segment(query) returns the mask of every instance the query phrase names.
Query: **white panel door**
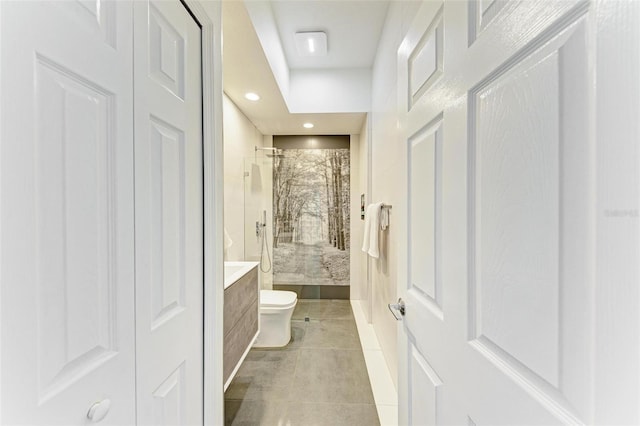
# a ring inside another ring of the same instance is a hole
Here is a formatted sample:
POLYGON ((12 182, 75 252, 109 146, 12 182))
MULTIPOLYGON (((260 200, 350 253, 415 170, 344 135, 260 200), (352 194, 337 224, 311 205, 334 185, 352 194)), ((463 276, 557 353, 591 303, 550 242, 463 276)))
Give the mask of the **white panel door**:
POLYGON ((89 424, 88 410, 95 402, 110 400, 110 408, 101 424, 122 425, 135 423, 133 170, 132 4, 97 0, 53 2, 0 2, 0 158, 0 184, 1 377, 0 424, 89 424))
POLYGON ((631 1, 425 1, 398 51, 400 128, 407 166, 400 171, 407 202, 399 213, 408 220, 401 232, 400 257, 408 262, 400 268, 398 293, 406 302, 406 314, 399 328, 400 424, 430 425, 435 424, 640 424, 640 298, 639 279, 640 229, 639 219, 640 167, 638 152, 640 104, 640 3, 631 1))
POLYGON ((134 3, 135 89, 136 289, 136 338, 138 425, 185 425, 202 424, 203 400, 203 208, 201 56, 201 31, 184 6, 177 1, 142 1, 134 3))

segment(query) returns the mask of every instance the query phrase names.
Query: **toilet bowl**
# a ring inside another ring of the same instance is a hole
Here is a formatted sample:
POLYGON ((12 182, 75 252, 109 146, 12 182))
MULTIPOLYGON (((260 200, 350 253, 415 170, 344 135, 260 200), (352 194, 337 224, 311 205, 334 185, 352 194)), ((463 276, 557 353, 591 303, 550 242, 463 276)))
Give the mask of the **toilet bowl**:
POLYGON ((260 290, 260 332, 253 347, 281 347, 287 345, 291 338, 291 318, 297 302, 297 296, 295 292, 287 291, 260 290))

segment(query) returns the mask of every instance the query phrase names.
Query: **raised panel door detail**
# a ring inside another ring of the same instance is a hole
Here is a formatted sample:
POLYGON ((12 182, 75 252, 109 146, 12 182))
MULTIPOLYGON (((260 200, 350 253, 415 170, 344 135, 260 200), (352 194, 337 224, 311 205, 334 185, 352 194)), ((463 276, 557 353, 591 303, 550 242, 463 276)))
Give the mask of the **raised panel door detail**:
POLYGON ((441 231, 440 222, 440 212, 442 156, 442 123, 441 116, 432 124, 427 126, 409 139, 409 210, 411 217, 409 228, 409 240, 410 258, 409 279, 410 285, 409 290, 426 299, 427 304, 435 314, 442 318, 442 284, 440 278, 440 260, 438 256, 441 231))
POLYGON ((115 49, 117 47, 116 26, 116 7, 119 7, 115 0, 75 0, 71 1, 56 2, 58 6, 66 10, 73 18, 76 23, 89 33, 95 35, 96 37, 115 49))
POLYGON ((482 16, 484 16, 488 13, 490 9, 494 8, 499 1, 497 0, 477 0, 479 4, 480 5, 479 10, 480 11, 482 16))
POLYGON ((149 3, 149 70, 151 78, 181 99, 184 99, 184 92, 185 54, 184 39, 180 34, 153 4, 149 3))
POLYGON ((113 94, 79 75, 43 57, 37 57, 35 66, 37 111, 35 117, 37 160, 37 188, 36 192, 38 249, 37 256, 37 301, 39 398, 42 403, 116 354, 114 281, 116 277, 115 253, 114 180, 113 168, 115 163, 113 94))
POLYGON ((133 2, 134 24, 134 81, 135 138, 136 308, 136 384, 137 424, 202 424, 203 408, 203 264, 202 121, 201 30, 182 2, 146 0, 133 2), (175 370, 181 364, 180 372, 175 370))
POLYGON ((438 424, 438 411, 442 396, 441 391, 443 383, 438 375, 429 363, 420 353, 415 346, 411 346, 409 364, 409 376, 412 377, 409 393, 411 401, 410 424, 421 425, 434 425, 438 424))
POLYGON ((591 284, 588 270, 589 254, 588 193, 584 185, 592 171, 584 153, 587 149, 588 94, 586 26, 578 14, 560 26, 550 29, 473 88, 469 96, 470 204, 473 208, 470 220, 470 242, 469 332, 472 345, 517 382, 541 390, 534 395, 560 418, 575 419, 588 416, 592 372, 588 356, 591 340, 590 333, 573 333, 591 322, 592 310, 587 293, 591 284))
POLYGON ((409 110, 420 99, 433 84, 442 73, 443 69, 443 28, 442 9, 435 16, 432 22, 425 32, 408 59, 409 85, 409 94, 408 98, 410 101, 409 110))
POLYGON ((477 332, 522 362, 554 386, 558 385, 559 294, 559 126, 558 55, 554 53, 528 67, 510 73, 477 93, 476 219, 478 308, 477 332))
POLYGON ((150 174, 149 178, 152 216, 149 223, 151 227, 150 240, 152 296, 152 328, 155 328, 183 310, 185 297, 185 234, 186 230, 185 215, 185 149, 184 132, 155 117, 151 117, 150 126, 149 160, 150 174))
POLYGON ((487 28, 495 19, 506 4, 508 0, 469 0, 469 46, 480 36, 481 32, 487 28))
POLYGON ((183 361, 180 366, 167 377, 153 392, 153 400, 154 424, 158 426, 168 425, 182 425, 186 424, 185 385, 185 364, 183 361))

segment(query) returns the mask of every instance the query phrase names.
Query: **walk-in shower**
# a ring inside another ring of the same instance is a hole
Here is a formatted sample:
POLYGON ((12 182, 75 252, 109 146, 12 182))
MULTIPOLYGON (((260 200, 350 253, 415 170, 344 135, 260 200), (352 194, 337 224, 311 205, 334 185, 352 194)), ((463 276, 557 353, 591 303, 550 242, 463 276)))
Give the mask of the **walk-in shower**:
POLYGON ((273 242, 272 215, 272 180, 273 162, 282 156, 282 152, 275 148, 254 146, 254 155, 243 159, 244 177, 244 224, 245 228, 244 237, 244 259, 260 262, 260 271, 262 287, 267 289, 271 288, 272 279, 272 266, 273 262, 272 253, 273 242))
POLYGON ((288 137, 274 136, 274 147, 254 147, 254 156, 244 160, 245 198, 245 259, 259 261, 263 287, 295 291, 302 298, 349 298, 350 272, 349 250, 350 244, 350 153, 348 136, 317 136, 312 138, 298 137, 313 142, 308 145, 276 145, 276 141, 284 140, 288 137))

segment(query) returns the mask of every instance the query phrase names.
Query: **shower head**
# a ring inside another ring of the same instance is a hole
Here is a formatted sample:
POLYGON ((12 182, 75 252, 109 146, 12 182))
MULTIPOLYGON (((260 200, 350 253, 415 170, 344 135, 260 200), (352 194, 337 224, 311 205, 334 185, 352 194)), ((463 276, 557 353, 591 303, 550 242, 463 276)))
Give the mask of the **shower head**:
POLYGON ((259 147, 255 146, 254 149, 257 155, 258 150, 259 151, 270 151, 265 154, 265 155, 270 158, 277 157, 284 157, 284 153, 280 149, 273 147, 259 147))

